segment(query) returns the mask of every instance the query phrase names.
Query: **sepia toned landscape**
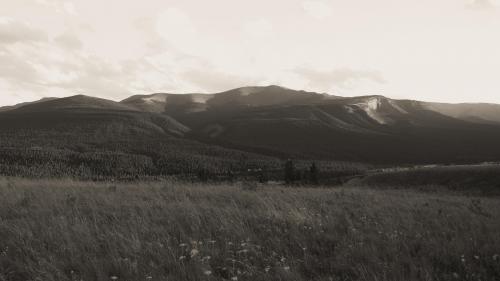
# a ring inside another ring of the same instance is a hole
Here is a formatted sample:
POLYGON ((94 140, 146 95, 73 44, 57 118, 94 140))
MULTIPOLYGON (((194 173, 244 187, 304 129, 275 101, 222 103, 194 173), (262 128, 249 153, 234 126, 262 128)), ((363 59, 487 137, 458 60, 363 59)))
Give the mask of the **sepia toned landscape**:
POLYGON ((191 281, 358 281, 500 281, 500 89, 497 75, 500 65, 498 31, 500 27, 500 3, 495 0, 378 1, 301 0, 243 1, 236 0, 184 1, 6 0, 0 4, 0 281, 191 281))
POLYGON ((341 98, 290 90, 274 86, 260 88, 240 89, 205 97, 202 102, 190 95, 152 95, 163 99, 150 101, 151 97, 133 97, 120 103, 83 96, 45 100, 5 109, 0 115, 2 149, 0 190, 1 194, 1 280, 181 280, 496 280, 500 275, 500 223, 500 164, 494 163, 500 153, 500 124, 493 120, 470 121, 471 117, 457 118, 429 109, 421 102, 392 100, 382 97, 341 98), (453 136, 469 141, 456 143, 453 136))

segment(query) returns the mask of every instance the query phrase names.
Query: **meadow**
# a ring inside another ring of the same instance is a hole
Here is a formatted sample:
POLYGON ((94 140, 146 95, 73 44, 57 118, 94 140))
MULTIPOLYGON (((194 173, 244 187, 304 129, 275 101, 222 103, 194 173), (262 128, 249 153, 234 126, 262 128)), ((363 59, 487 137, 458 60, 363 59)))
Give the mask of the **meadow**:
POLYGON ((85 182, 66 180, 28 180, 3 177, 0 181, 0 281, 35 280, 135 280, 325 280, 500 280, 500 198, 423 192, 410 189, 374 189, 367 187, 288 187, 281 185, 247 183, 217 184, 170 181, 133 183, 85 182))

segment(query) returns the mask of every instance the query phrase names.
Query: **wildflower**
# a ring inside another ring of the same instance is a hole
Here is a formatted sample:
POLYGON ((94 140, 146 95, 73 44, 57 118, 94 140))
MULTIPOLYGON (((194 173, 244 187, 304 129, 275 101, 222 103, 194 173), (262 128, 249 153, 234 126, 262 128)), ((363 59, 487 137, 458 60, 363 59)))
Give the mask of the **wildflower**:
POLYGON ((147 281, 148 280, 150 280, 154 277, 150 276, 146 276, 147 281))
POLYGON ((110 279, 113 280, 118 280, 118 277, 116 276, 110 276, 110 279))
POLYGON ((203 273, 208 276, 212 274, 212 271, 208 270, 205 270, 203 273))
POLYGON ((199 253, 200 252, 196 249, 192 249, 190 252, 190 254, 191 258, 192 258, 198 255, 199 253))
POLYGON ((289 271, 290 269, 290 267, 289 266, 285 266, 282 268, 286 271, 289 271))
POLYGON ((270 271, 271 267, 270 266, 266 266, 265 269, 264 269, 266 273, 270 271))
POLYGON ((230 279, 233 281, 237 281, 238 279, 238 277, 236 276, 234 276, 230 279))

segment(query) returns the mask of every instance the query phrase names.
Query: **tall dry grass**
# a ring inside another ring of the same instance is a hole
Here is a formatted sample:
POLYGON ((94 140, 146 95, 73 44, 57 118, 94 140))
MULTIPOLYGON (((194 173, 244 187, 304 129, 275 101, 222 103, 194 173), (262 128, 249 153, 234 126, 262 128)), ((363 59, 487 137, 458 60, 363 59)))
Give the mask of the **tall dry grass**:
POLYGON ((203 185, 168 182, 161 183, 119 184, 75 182, 70 180, 50 181, 35 181, 4 179, 0 181, 0 280, 254 280, 500 280, 500 198, 476 198, 419 193, 407 190, 401 191, 361 189, 292 188, 264 186, 251 190, 236 185, 203 185))

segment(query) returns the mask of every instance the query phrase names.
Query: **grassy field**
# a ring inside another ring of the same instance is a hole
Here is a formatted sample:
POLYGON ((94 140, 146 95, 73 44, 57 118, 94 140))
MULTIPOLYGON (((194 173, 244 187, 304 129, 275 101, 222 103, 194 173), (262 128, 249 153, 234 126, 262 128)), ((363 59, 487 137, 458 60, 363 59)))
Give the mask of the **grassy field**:
POLYGON ((119 184, 60 181, 33 181, 3 178, 0 182, 0 280, 239 280, 500 280, 500 198, 486 198, 426 193, 409 190, 380 190, 352 187, 328 189, 273 186, 259 186, 256 190, 246 185, 202 185, 170 182, 131 184, 119 184))

